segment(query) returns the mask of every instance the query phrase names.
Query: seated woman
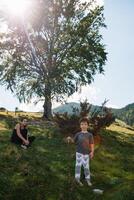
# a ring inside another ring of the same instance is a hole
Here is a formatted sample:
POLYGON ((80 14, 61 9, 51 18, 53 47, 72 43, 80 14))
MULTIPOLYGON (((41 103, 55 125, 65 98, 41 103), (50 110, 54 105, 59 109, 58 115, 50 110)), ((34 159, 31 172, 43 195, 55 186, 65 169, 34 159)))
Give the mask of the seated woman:
POLYGON ((29 147, 31 143, 32 143, 35 138, 34 136, 28 137, 28 132, 27 128, 28 122, 27 124, 27 119, 22 119, 20 123, 16 124, 16 125, 13 131, 11 138, 11 142, 13 142, 13 143, 21 145, 22 148, 27 149, 27 147, 29 147))

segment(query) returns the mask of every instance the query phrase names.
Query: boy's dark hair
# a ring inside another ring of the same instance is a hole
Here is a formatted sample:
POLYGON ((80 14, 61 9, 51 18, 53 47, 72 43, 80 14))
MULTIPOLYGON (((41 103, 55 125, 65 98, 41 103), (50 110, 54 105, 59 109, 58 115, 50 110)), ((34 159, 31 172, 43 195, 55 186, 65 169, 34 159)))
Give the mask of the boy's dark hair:
POLYGON ((87 122, 88 126, 89 124, 89 119, 86 117, 84 117, 80 119, 79 121, 80 125, 82 122, 87 122))

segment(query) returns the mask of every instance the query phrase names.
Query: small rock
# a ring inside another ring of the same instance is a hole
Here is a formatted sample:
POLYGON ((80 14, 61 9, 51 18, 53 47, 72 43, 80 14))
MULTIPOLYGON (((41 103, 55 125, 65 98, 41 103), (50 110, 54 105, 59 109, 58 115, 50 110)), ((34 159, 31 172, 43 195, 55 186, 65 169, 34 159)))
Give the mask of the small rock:
POLYGON ((103 190, 97 189, 93 189, 93 192, 97 194, 103 194, 103 190))

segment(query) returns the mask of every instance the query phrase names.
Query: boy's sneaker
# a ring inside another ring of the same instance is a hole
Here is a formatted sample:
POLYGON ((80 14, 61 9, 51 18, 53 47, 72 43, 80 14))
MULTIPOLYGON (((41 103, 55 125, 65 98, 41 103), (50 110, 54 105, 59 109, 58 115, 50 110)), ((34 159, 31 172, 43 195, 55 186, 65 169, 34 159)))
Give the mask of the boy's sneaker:
POLYGON ((75 179, 77 183, 81 186, 83 186, 83 184, 79 179, 75 179))
POLYGON ((90 180, 86 180, 88 186, 92 186, 92 182, 91 184, 90 180))
POLYGON ((20 146, 24 149, 27 149, 27 146, 23 145, 20 146))

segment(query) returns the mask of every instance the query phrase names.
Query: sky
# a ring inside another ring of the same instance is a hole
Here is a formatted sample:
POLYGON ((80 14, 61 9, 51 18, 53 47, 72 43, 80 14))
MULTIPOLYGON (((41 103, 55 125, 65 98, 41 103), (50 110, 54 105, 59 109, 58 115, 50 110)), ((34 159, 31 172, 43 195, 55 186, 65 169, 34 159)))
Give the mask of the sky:
MULTIPOLYGON (((134 102, 134 67, 134 20, 133 22, 134 16, 134 1, 130 0, 124 1, 126 0, 105 0, 104 3, 104 8, 105 22, 108 28, 102 31, 103 37, 103 42, 106 46, 106 50, 108 53, 108 60, 104 66, 105 74, 103 75, 96 75, 94 78, 94 82, 90 85, 82 88, 82 92, 73 94, 67 101, 70 102, 78 102, 87 98, 89 102, 95 105, 101 105, 105 98, 109 100, 107 106, 115 108, 121 108, 129 104, 134 102)), ((40 103, 36 106, 32 104, 28 104, 20 103, 19 102, 16 97, 4 88, 5 87, 0 86, 0 107, 4 107, 9 110, 13 110, 17 107, 22 110, 29 111, 38 111, 42 110, 42 104, 40 103)), ((53 108, 60 104, 53 103, 53 108)), ((99 0, 100 4, 104 1, 99 0)))

